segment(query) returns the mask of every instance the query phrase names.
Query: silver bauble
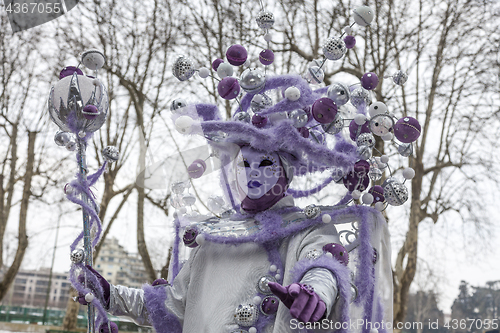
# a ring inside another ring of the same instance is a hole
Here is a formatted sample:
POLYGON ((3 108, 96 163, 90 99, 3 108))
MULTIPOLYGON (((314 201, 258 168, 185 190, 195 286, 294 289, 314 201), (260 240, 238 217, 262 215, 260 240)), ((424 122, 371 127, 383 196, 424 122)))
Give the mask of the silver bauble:
POLYGON ((368 106, 371 102, 371 98, 368 90, 364 89, 363 87, 359 86, 351 92, 351 97, 350 99, 352 104, 357 108, 358 108, 362 105, 368 106))
POLYGON ((273 104, 272 99, 267 95, 263 93, 264 94, 255 95, 251 102, 251 106, 253 113, 257 113, 262 110, 271 107, 273 104))
POLYGON ((369 172, 368 175, 373 181, 377 181, 381 179, 383 174, 381 170, 377 168, 375 168, 371 167, 369 172))
POLYGON ((85 253, 83 249, 81 248, 77 248, 71 252, 70 259, 73 263, 82 263, 85 257, 85 253))
POLYGON ((398 70, 393 76, 393 80, 395 84, 402 86, 407 82, 408 78, 408 74, 405 72, 401 70, 398 70))
POLYGON ((297 109, 292 111, 289 114, 289 118, 293 120, 293 123, 294 127, 299 128, 303 127, 307 124, 308 120, 308 116, 306 112, 301 109, 297 109))
POLYGON ((350 97, 350 91, 348 86, 342 83, 337 82, 330 85, 327 92, 327 96, 334 101, 337 106, 341 106, 345 104, 349 101, 350 97))
POLYGON ((315 218, 319 216, 321 212, 321 209, 318 207, 314 205, 309 205, 304 208, 304 213, 306 217, 306 218, 311 219, 315 218))
POLYGON ((81 131, 87 132, 93 132, 100 128, 104 123, 106 118, 109 105, 107 91, 103 84, 97 79, 91 78, 84 75, 79 75, 75 71, 72 75, 66 76, 55 84, 52 88, 49 96, 48 105, 49 113, 51 118, 62 131, 77 133, 81 131), (96 116, 92 119, 87 119, 82 112, 84 107, 91 104, 97 108, 96 116))
POLYGON ((413 147, 412 143, 404 143, 398 146, 398 153, 404 157, 409 157, 413 152, 413 147))
POLYGON ((195 201, 196 203, 196 198, 193 194, 189 193, 187 193, 182 196, 182 201, 185 205, 190 206, 194 205, 195 201))
POLYGON ((319 84, 323 82, 324 78, 324 71, 318 66, 313 66, 309 67, 305 76, 305 78, 308 82, 309 83, 315 84, 319 84))
POLYGON ((272 294, 272 293, 269 286, 268 285, 269 282, 276 282, 276 280, 273 276, 267 275, 260 277, 257 284, 257 289, 263 294, 272 294))
POLYGON ((66 146, 71 139, 71 135, 69 133, 61 131, 59 131, 55 134, 54 139, 55 143, 59 146, 66 146))
POLYGON ((372 148, 371 148, 366 145, 362 145, 357 147, 357 153, 362 160, 367 160, 371 158, 372 154, 372 148))
POLYGON ((241 326, 245 326, 246 327, 254 325, 257 321, 259 314, 258 308, 257 305, 251 304, 241 304, 243 305, 239 305, 235 312, 234 318, 236 323, 241 326))
POLYGON ((370 123, 369 125, 370 129, 373 134, 378 136, 382 136, 390 132, 394 125, 394 121, 392 117, 387 114, 377 114, 372 118, 370 119, 370 123))
POLYGON ((81 57, 81 61, 88 69, 93 70, 97 70, 101 68, 102 68, 105 63, 105 57, 103 53, 101 51, 93 49, 94 50, 90 50, 83 52, 81 57))
POLYGON ((102 153, 104 160, 110 163, 116 162, 119 159, 120 155, 118 148, 117 148, 114 146, 106 146, 102 151, 102 153))
POLYGON ((385 180, 382 186, 384 190, 384 196, 387 202, 391 205, 395 206, 399 206, 405 203, 408 199, 408 191, 405 185, 401 183, 396 179, 394 177, 390 177, 385 180))
POLYGON ((357 146, 367 145, 369 148, 373 148, 374 147, 376 142, 374 136, 370 133, 360 133, 356 141, 357 146))
POLYGON ((336 37, 331 37, 329 38, 328 38, 323 47, 323 52, 326 58, 330 60, 337 60, 343 57, 347 51, 347 49, 343 40, 343 39, 336 37))
POLYGON ((266 11, 260 11, 257 16, 256 21, 258 25, 261 29, 271 29, 275 22, 273 13, 266 11))
POLYGON ((241 88, 246 92, 256 94, 264 88, 266 82, 265 75, 261 69, 257 68, 251 69, 253 68, 247 68, 241 75, 239 82, 241 88))
POLYGON ((251 119, 250 114, 247 112, 237 112, 233 117, 234 120, 244 122, 249 123, 251 119))
POLYGON ((187 187, 186 182, 174 182, 176 183, 172 183, 171 188, 172 192, 176 194, 182 194, 186 188, 187 187))
POLYGON ((335 117, 335 119, 332 123, 324 124, 321 125, 323 129, 326 133, 334 135, 335 134, 337 134, 342 131, 344 125, 344 121, 342 116, 341 115, 337 113, 335 117))
POLYGON ((195 71, 193 62, 190 58, 183 56, 185 55, 180 55, 175 61, 172 67, 172 72, 175 77, 181 81, 185 81, 192 77, 194 75, 195 71))
POLYGON ((173 112, 180 109, 186 107, 187 105, 187 103, 184 99, 181 98, 173 100, 170 106, 170 110, 173 112))

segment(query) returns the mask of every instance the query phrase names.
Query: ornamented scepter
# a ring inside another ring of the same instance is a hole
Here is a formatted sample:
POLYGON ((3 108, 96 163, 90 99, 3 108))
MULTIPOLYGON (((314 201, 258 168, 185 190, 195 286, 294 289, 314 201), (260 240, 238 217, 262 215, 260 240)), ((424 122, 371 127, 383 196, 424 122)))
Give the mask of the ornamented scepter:
POLYGON ((107 91, 103 84, 97 77, 97 71, 105 64, 105 56, 98 50, 89 50, 82 54, 80 63, 77 67, 67 66, 60 73, 60 80, 52 87, 49 98, 48 107, 51 118, 60 129, 56 134, 54 140, 60 146, 64 146, 70 151, 77 149, 77 155, 78 171, 75 180, 65 186, 64 190, 69 200, 81 206, 83 214, 83 231, 75 240, 71 246, 71 259, 73 263, 70 273, 70 279, 75 289, 84 296, 84 300, 79 300, 80 303, 88 304, 88 333, 95 333, 95 306, 98 311, 97 324, 108 326, 109 331, 111 331, 103 306, 104 302, 100 297, 96 298, 90 291, 92 286, 98 285, 94 275, 88 272, 93 263, 93 249, 99 240, 101 232, 101 223, 98 216, 98 206, 89 187, 94 184, 105 169, 108 162, 114 162, 119 158, 119 152, 115 147, 109 146, 102 151, 105 162, 95 174, 88 175, 86 156, 87 141, 105 122, 109 105, 107 91), (94 72, 94 76, 86 76, 79 67, 81 63, 94 72), (76 247, 83 237, 84 249, 76 247))

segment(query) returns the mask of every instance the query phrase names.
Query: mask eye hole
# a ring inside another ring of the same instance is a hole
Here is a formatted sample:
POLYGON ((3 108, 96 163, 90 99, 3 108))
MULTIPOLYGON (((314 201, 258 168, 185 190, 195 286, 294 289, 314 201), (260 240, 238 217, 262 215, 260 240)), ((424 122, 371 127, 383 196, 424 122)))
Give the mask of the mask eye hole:
POLYGON ((245 168, 250 167, 249 163, 245 160, 239 163, 238 164, 239 167, 245 168))
POLYGON ((265 159, 260 163, 259 167, 263 167, 270 166, 274 164, 273 162, 267 159, 265 159))

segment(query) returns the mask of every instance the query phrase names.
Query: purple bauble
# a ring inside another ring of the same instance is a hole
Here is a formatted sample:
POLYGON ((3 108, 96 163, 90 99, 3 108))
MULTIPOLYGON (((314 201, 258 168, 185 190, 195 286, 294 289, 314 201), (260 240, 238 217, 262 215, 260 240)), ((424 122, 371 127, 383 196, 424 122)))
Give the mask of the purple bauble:
POLYGON ((259 60, 263 65, 267 66, 273 63, 274 61, 274 54, 272 50, 267 49, 262 51, 261 51, 259 55, 259 60))
POLYGON ((152 286, 163 285, 169 284, 168 283, 168 281, 162 278, 160 278, 155 280, 154 280, 152 284, 152 286))
POLYGON ((400 141, 404 143, 411 143, 417 140, 420 135, 421 131, 421 127, 419 123, 415 118, 411 117, 405 117, 398 120, 394 126, 394 134, 396 138, 400 141))
POLYGON ((248 55, 246 50, 242 45, 236 44, 228 48, 227 52, 226 53, 226 57, 229 63, 234 66, 239 66, 243 64, 244 64, 247 59, 247 55, 248 55))
POLYGON ((368 162, 364 160, 359 160, 361 161, 356 162, 354 166, 354 170, 348 173, 343 179, 344 186, 351 192, 355 190, 364 191, 368 187, 370 179, 368 174, 370 167, 368 162))
POLYGON ((359 128, 360 126, 353 120, 352 120, 349 125, 349 131, 351 140, 355 141, 356 143, 357 137, 358 135, 364 133, 370 133, 369 122, 367 121, 362 125, 360 131, 359 128), (358 129, 359 130, 359 134, 358 131, 358 129))
POLYGON ((237 97, 240 91, 240 86, 237 79, 233 77, 225 77, 219 82, 218 87, 218 92, 221 97, 227 100, 229 100, 233 99, 237 97))
POLYGON ((324 97, 319 99, 315 101, 312 107, 312 114, 315 120, 321 123, 325 124, 333 122, 337 113, 337 106, 333 100, 329 98, 324 97))
POLYGON ((268 296, 263 299, 263 300, 260 306, 261 307, 261 311, 266 315, 272 315, 277 313, 278 308, 279 304, 279 300, 277 297, 273 296, 268 296))
POLYGON ((335 243, 330 243, 323 246, 323 251, 331 253, 335 259, 336 259, 341 263, 347 266, 347 265, 349 261, 349 255, 347 250, 341 244, 335 243))
POLYGON ((347 49, 352 49, 355 45, 356 44, 356 40, 354 36, 348 35, 344 38, 344 42, 345 44, 347 49))
POLYGON ((196 159, 188 168, 188 175, 192 178, 196 179, 201 177, 205 171, 206 169, 206 163, 201 159, 196 159))
POLYGON ((118 327, 116 323, 110 321, 108 324, 108 322, 103 322, 100 326, 98 330, 99 333, 118 333, 118 327), (108 325, 109 324, 109 327, 108 325))
POLYGON ((93 105, 89 104, 90 105, 86 105, 82 110, 82 114, 86 120, 92 120, 94 119, 99 115, 99 111, 97 107, 93 105))
POLYGON ((252 123, 255 127, 260 128, 264 127, 267 123, 267 118, 256 114, 252 117, 252 123))
POLYGON ((375 89, 379 82, 378 76, 374 73, 373 72, 369 72, 365 74, 364 74, 361 79, 361 84, 363 88, 367 90, 371 90, 375 89))
POLYGON ((385 200, 383 187, 379 185, 375 185, 369 189, 368 193, 372 194, 372 195, 374 199, 373 203, 382 202, 386 201, 385 200))
POLYGON ((223 59, 218 58, 216 59, 212 62, 212 67, 214 71, 218 71, 217 70, 220 64, 224 62, 223 59))
POLYGON ((63 79, 65 77, 73 75, 75 71, 78 75, 83 75, 83 72, 79 69, 73 66, 67 66, 62 69, 59 76, 59 79, 63 79))
POLYGON ((199 233, 197 228, 188 226, 185 230, 183 237, 183 241, 185 245, 191 248, 194 248, 198 246, 199 244, 196 243, 196 237, 197 237, 199 233))
POLYGON ((309 138, 310 132, 309 134, 309 129, 306 127, 300 127, 302 128, 298 128, 298 130, 301 136, 305 138, 309 138))

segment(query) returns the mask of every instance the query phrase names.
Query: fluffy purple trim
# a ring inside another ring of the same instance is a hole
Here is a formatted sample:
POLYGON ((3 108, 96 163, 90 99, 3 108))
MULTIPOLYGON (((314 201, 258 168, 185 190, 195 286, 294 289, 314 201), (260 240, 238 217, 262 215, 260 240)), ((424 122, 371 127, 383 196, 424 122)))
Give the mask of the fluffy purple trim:
POLYGON ((177 317, 170 313, 166 308, 165 303, 167 296, 165 289, 165 285, 159 285, 154 287, 150 285, 143 285, 145 299, 145 303, 151 323, 158 333, 182 333, 182 327, 177 317))
MULTIPOLYGON (((349 322, 349 305, 351 298, 350 271, 348 268, 336 260, 325 255, 324 255, 314 260, 308 259, 304 259, 297 262, 292 271, 293 277, 293 281, 299 283, 306 272, 313 268, 324 268, 329 270, 336 277, 338 288, 339 298, 338 298, 336 307, 340 308, 339 318, 339 322, 349 322)), ((335 332, 339 333, 347 333, 348 329, 341 328, 335 332)))
POLYGON ((375 276, 374 278, 373 252, 373 248, 370 243, 371 229, 371 224, 368 218, 368 214, 371 214, 366 210, 360 210, 361 220, 359 224, 359 231, 358 242, 359 240, 358 253, 357 274, 355 282, 360 295, 355 302, 366 307, 372 307, 369 295, 373 293, 375 276))
POLYGON ((196 108, 198 115, 199 116, 204 120, 202 121, 217 120, 221 120, 219 109, 218 110, 217 106, 210 104, 198 104, 197 103, 196 108))
POLYGON ((180 271, 179 261, 179 257, 180 235, 180 221, 177 217, 174 221, 175 231, 174 244, 172 254, 172 282, 180 271))

